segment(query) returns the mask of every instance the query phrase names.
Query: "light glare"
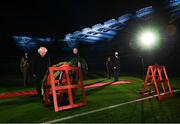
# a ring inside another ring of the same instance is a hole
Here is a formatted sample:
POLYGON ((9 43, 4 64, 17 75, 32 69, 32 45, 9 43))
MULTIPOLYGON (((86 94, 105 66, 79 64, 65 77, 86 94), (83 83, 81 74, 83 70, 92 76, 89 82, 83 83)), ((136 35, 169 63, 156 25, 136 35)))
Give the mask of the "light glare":
POLYGON ((156 39, 156 37, 154 33, 149 31, 147 32, 143 32, 145 33, 141 34, 140 39, 141 44, 144 46, 149 46, 149 47, 153 45, 155 43, 156 39))

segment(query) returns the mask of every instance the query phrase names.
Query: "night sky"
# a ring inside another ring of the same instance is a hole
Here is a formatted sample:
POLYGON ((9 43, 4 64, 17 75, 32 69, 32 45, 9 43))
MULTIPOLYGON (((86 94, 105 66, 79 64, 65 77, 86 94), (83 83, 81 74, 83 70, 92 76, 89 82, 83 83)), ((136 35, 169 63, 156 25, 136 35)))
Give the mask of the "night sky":
MULTIPOLYGON (((23 52, 18 50, 12 39, 12 35, 25 35, 35 37, 45 37, 47 36, 54 37, 56 40, 64 38, 66 34, 88 27, 90 27, 98 23, 102 23, 109 19, 116 18, 124 14, 128 13, 132 13, 141 8, 148 6, 152 6, 156 8, 156 12, 153 18, 147 21, 143 22, 135 20, 130 23, 127 28, 116 37, 113 41, 112 49, 106 50, 106 44, 98 44, 95 46, 80 46, 81 55, 85 57, 93 71, 95 67, 104 61, 106 56, 111 54, 115 51, 120 51, 120 56, 122 59, 122 70, 125 72, 131 72, 136 73, 138 70, 140 73, 141 63, 136 62, 141 60, 136 56, 143 56, 145 63, 145 67, 149 64, 157 64, 155 63, 166 65, 168 69, 172 75, 179 76, 180 72, 179 59, 180 48, 179 41, 179 19, 176 20, 169 24, 170 18, 168 11, 163 9, 164 2, 159 0, 154 0, 154 3, 147 0, 113 0, 109 1, 87 0, 65 0, 67 1, 59 0, 53 0, 45 1, 35 0, 30 1, 24 0, 25 1, 17 0, 19 1, 11 0, 5 0, 0 2, 0 55, 1 59, 0 61, 2 68, 5 73, 8 73, 5 68, 6 67, 10 66, 14 72, 18 72, 20 59, 23 52), (153 25, 159 27, 161 34, 161 41, 163 42, 159 49, 152 51, 144 52, 146 51, 139 51, 133 48, 129 45, 133 40, 133 36, 130 34, 134 34, 136 29, 146 24, 149 25, 153 25), (175 33, 171 35, 167 30, 169 25, 173 25, 176 29, 175 33), (93 51, 97 51, 97 55, 94 55, 93 51)), ((54 58, 54 63, 58 62, 58 57, 62 58, 67 55, 65 52, 57 53, 58 49, 65 46, 60 44, 57 48, 57 41, 51 46, 50 50, 54 52, 51 53, 54 58)), ((103 70, 104 66, 103 66, 99 70, 103 70)))
POLYGON ((69 0, 63 1, 65 0, 49 1, 51 0, 45 1, 13 1, 7 0, 5 1, 1 1, 0 6, 1 28, 1 32, 9 34, 26 34, 34 36, 42 36, 46 35, 51 36, 62 37, 66 34, 70 32, 94 25, 94 24, 106 21, 108 19, 112 18, 116 18, 125 13, 134 11, 140 8, 148 6, 154 4, 145 0, 131 0, 117 0, 109 1, 87 0, 69 0))

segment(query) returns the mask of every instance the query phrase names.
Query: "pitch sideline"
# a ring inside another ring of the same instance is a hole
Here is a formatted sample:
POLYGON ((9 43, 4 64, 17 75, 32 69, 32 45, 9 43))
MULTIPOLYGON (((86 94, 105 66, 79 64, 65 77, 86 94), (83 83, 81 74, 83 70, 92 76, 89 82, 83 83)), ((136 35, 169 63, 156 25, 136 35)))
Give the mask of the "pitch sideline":
MULTIPOLYGON (((72 119, 78 117, 90 114, 97 112, 98 112, 114 108, 125 105, 133 103, 142 101, 156 97, 158 96, 156 95, 152 95, 154 96, 150 96, 134 100, 127 102, 114 105, 98 109, 82 113, 73 115, 71 116, 64 117, 50 121, 45 122, 42 124, 49 123, 55 123, 60 122, 66 120, 72 119)), ((179 92, 180 90, 173 90, 173 92, 179 92)))

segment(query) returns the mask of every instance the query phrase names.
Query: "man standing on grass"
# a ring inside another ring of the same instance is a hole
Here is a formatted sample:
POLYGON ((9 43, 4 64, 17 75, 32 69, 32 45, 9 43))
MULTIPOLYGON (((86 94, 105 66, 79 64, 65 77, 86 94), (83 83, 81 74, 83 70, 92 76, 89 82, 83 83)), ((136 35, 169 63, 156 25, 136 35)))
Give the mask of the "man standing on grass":
POLYGON ((23 74, 24 88, 27 84, 28 82, 29 84, 30 74, 30 67, 29 69, 30 65, 30 60, 27 52, 26 54, 25 52, 24 56, 22 56, 20 63, 20 69, 23 74))
POLYGON ((86 75, 88 70, 88 66, 87 63, 84 58, 80 57, 79 52, 78 54, 78 49, 77 48, 73 48, 73 57, 70 62, 72 66, 76 66, 80 68, 82 72, 84 78, 86 75))
POLYGON ((118 81, 120 70, 120 59, 118 53, 119 52, 115 52, 114 54, 115 56, 113 58, 113 63, 114 77, 114 81, 118 81))
POLYGON ((44 47, 40 47, 38 50, 38 54, 35 55, 33 63, 33 75, 36 79, 36 89, 38 93, 38 95, 42 98, 41 90, 42 86, 42 84, 45 84, 42 82, 44 75, 45 75, 48 68, 48 66, 49 68, 51 64, 50 63, 50 58, 47 53, 47 49, 44 47))
POLYGON ((112 68, 112 61, 110 56, 109 55, 106 61, 106 62, 107 76, 109 80, 111 78, 112 68))

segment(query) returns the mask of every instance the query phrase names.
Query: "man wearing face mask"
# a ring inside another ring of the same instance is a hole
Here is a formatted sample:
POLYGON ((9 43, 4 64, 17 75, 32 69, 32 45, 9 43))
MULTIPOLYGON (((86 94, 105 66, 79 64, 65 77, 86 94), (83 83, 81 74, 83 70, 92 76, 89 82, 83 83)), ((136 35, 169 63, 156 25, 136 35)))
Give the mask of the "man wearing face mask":
POLYGON ((114 54, 115 56, 113 58, 113 63, 114 77, 114 81, 118 81, 120 70, 120 59, 118 53, 119 52, 115 52, 114 54))
POLYGON ((33 67, 33 75, 36 79, 36 89, 38 93, 39 96, 42 97, 41 94, 41 87, 43 86, 40 86, 44 83, 42 82, 44 75, 45 75, 48 68, 49 67, 51 66, 50 59, 50 58, 47 53, 48 50, 45 47, 41 47, 38 49, 38 53, 34 56, 33 67))

